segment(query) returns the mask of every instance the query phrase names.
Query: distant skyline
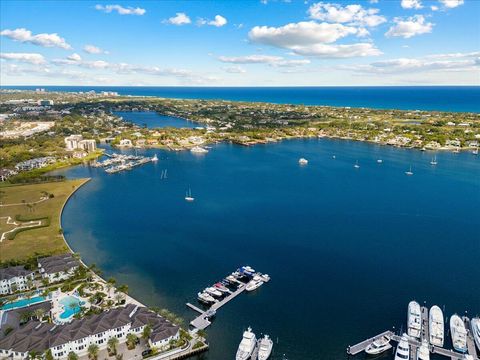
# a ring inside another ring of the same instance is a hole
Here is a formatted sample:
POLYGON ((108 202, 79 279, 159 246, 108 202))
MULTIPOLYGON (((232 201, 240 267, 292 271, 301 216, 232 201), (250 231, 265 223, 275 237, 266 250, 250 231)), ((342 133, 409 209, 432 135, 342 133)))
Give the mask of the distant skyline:
POLYGON ((480 0, 416 0, 300 1, 290 0, 212 1, 167 1, 163 2, 141 1, 23 1, 5 0, 0 3, 0 85, 170 86, 333 86, 408 85, 480 85, 480 0))

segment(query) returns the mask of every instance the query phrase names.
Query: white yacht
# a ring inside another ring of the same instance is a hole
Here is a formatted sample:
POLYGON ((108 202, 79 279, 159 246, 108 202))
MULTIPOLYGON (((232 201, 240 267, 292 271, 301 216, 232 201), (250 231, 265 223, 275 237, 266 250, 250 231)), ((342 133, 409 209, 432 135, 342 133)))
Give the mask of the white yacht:
POLYGON ((392 348, 392 346, 390 343, 391 338, 387 336, 383 336, 373 341, 370 345, 369 344, 365 350, 366 353, 370 355, 376 355, 381 353, 392 348))
POLYGON ((408 314, 407 319, 408 329, 407 331, 408 335, 413 337, 418 338, 421 336, 421 312, 420 305, 415 301, 411 301, 408 305, 408 314))
POLYGON ((214 303, 216 300, 210 295, 205 292, 200 292, 196 295, 198 295, 198 300, 202 302, 207 304, 214 303))
POLYGON ((417 353, 417 359, 415 360, 429 360, 430 358, 430 356, 429 345, 427 340, 423 340, 421 346, 418 348, 417 353))
POLYGON ((152 162, 157 162, 158 160, 157 154, 154 154, 154 155, 151 159, 152 162))
POLYGON ((221 297, 223 296, 222 292, 214 287, 207 287, 204 291, 210 295, 217 297, 221 297))
POLYGON ((273 346, 273 342, 269 337, 268 335, 264 335, 264 336, 260 341, 259 339, 258 350, 258 360, 266 360, 270 357, 272 350, 273 346))
POLYGON ((204 153, 208 153, 208 150, 204 148, 199 146, 196 146, 192 148, 189 150, 193 153, 196 153, 200 154, 204 153))
POLYGON ((270 276, 267 274, 260 274, 259 276, 262 281, 265 282, 269 282, 270 280, 270 276))
POLYGON ((409 358, 409 352, 410 354, 409 347, 408 338, 407 334, 404 334, 401 339, 397 347, 395 354, 395 360, 408 360, 409 358))
POLYGON ((442 347, 444 343, 444 322, 443 313, 441 309, 436 305, 431 307, 429 314, 429 329, 430 343, 433 345, 442 347))
POLYGON ((249 326, 247 330, 243 333, 243 337, 239 345, 236 355, 236 360, 245 360, 249 359, 253 352, 255 348, 256 344, 256 337, 251 328, 249 326))
POLYGON ((431 161, 430 164, 433 165, 437 165, 438 164, 436 158, 436 156, 434 156, 431 161))
POLYGON ((471 323, 471 328, 474 339, 478 349, 480 350, 480 318, 478 317, 474 317, 476 318, 472 318, 471 323))
POLYGON ((306 165, 308 164, 308 160, 304 158, 300 158, 298 162, 299 162, 300 165, 306 165))
POLYGON ((463 320, 456 313, 450 317, 450 330, 454 349, 460 352, 465 353, 467 350, 467 332, 463 320))
POLYGON ((412 169, 411 165, 409 169, 409 170, 404 173, 409 176, 413 175, 412 169))
POLYGON ((254 272, 255 274, 255 270, 252 267, 247 265, 248 266, 242 266, 242 270, 246 271, 253 274, 254 272))
POLYGON ((252 280, 248 282, 246 286, 246 290, 250 292, 255 290, 260 287, 263 283, 263 281, 259 279, 255 280, 256 279, 252 279, 252 280))
POLYGON ((194 201, 194 197, 192 197, 191 190, 190 188, 186 193, 185 200, 188 202, 192 202, 194 201))

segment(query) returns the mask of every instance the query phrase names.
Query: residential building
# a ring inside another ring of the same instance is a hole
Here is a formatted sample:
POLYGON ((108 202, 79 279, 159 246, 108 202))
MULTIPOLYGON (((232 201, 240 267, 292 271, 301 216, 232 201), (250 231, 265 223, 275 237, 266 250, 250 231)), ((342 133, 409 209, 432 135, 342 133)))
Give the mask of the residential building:
POLYGON ((96 141, 92 139, 85 139, 78 142, 78 147, 88 152, 92 152, 96 150, 96 141))
POLYGON ((132 147, 132 143, 130 139, 121 139, 119 145, 119 146, 124 147, 132 147))
POLYGON ((66 149, 67 151, 71 151, 75 150, 79 148, 79 142, 83 140, 83 136, 81 135, 70 135, 64 139, 66 145, 66 149))
POLYGON ((36 351, 42 353, 50 349, 54 358, 58 359, 67 357, 68 353, 73 351, 79 356, 87 355, 90 344, 96 344, 101 350, 106 348, 108 340, 114 336, 121 343, 125 342, 128 333, 133 333, 140 336, 146 325, 150 326, 152 331, 148 341, 150 345, 159 348, 168 345, 170 341, 179 339, 179 327, 144 307, 131 304, 124 307, 117 308, 84 318, 64 325, 56 325, 48 323, 42 323, 35 321, 31 321, 24 326, 13 330, 7 335, 0 339, 0 358, 7 357, 14 360, 25 359, 30 351, 36 351))
POLYGON ((9 177, 17 174, 17 171, 9 169, 3 168, 4 169, 0 169, 0 181, 2 182, 6 181, 9 177))
POLYGON ((72 254, 64 254, 62 255, 52 256, 38 259, 38 263, 39 271, 42 277, 48 279, 49 282, 54 282, 67 279, 74 275, 75 270, 81 266, 79 261, 72 256, 72 254))
POLYGON ((34 278, 34 271, 25 269, 25 266, 11 266, 13 267, 0 268, 0 294, 3 295, 12 293, 16 291, 22 291, 30 289, 31 283, 34 278))
POLYGON ((39 100, 38 103, 38 105, 43 106, 52 106, 54 105, 54 101, 52 100, 39 100))
POLYGON ((31 170, 37 168, 42 168, 55 161, 54 157, 49 156, 47 157, 36 158, 21 162, 15 165, 16 170, 19 171, 26 171, 31 170))

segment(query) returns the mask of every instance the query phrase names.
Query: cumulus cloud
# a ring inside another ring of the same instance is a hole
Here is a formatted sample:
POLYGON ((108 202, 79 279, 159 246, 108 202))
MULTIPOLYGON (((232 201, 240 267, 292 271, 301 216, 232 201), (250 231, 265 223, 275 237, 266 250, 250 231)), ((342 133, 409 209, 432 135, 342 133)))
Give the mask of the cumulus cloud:
POLYGON ((401 7, 405 9, 420 9, 423 7, 421 1, 422 0, 401 0, 401 7))
POLYGON ((216 15, 214 19, 215 20, 208 20, 203 18, 199 18, 197 21, 197 25, 199 26, 208 25, 217 27, 221 27, 227 24, 227 19, 224 17, 220 15, 216 15))
POLYGON ((414 36, 427 33, 431 33, 433 26, 433 24, 425 21, 424 15, 415 15, 406 19, 398 17, 394 19, 395 25, 391 26, 385 35, 388 37, 397 37, 410 38, 414 36))
POLYGON ((96 11, 97 10, 102 11, 106 13, 110 13, 114 11, 121 15, 138 15, 140 16, 145 14, 146 10, 142 8, 138 7, 134 8, 135 7, 124 7, 120 5, 99 5, 99 4, 95 6, 96 11))
POLYGON ((266 64, 275 67, 292 67, 306 65, 310 63, 310 60, 306 59, 301 59, 289 60, 279 56, 261 55, 254 54, 256 55, 241 56, 235 57, 220 56, 219 60, 226 63, 243 64, 266 64))
POLYGON ((80 55, 76 53, 74 53, 67 57, 68 60, 75 61, 81 61, 82 59, 80 55))
POLYGON ((96 46, 89 44, 88 44, 83 47, 83 49, 84 51, 90 54, 108 54, 108 51, 106 51, 96 46))
POLYGON ((185 13, 181 12, 175 14, 177 15, 173 17, 171 17, 165 21, 165 22, 170 24, 179 26, 182 25, 189 24, 191 23, 191 19, 185 13))
POLYGON ((245 73, 247 72, 246 69, 243 68, 239 66, 233 66, 229 67, 224 67, 222 68, 225 72, 230 73, 245 73))
POLYGON ((42 64, 46 62, 44 57, 40 54, 36 53, 0 53, 0 57, 1 59, 10 60, 27 63, 38 65, 38 64, 42 64))
POLYGON ((343 5, 320 2, 311 5, 307 12, 311 19, 336 23, 348 23, 352 25, 356 25, 374 27, 386 22, 386 18, 382 16, 378 15, 380 9, 369 8, 371 9, 366 9, 359 5, 355 4, 344 6, 343 5))
POLYGON ((431 7, 430 5, 430 9, 433 11, 435 11, 439 10, 438 6, 433 5, 431 7))
POLYGON ((71 46, 61 37, 55 33, 50 34, 44 33, 33 35, 31 31, 24 28, 18 28, 14 30, 6 29, 0 32, 0 35, 11 39, 17 41, 24 43, 29 43, 40 46, 45 47, 57 47, 65 49, 71 49, 71 46))
POLYGON ((353 44, 338 45, 332 44, 317 44, 310 46, 303 47, 299 46, 292 49, 296 54, 306 56, 312 56, 322 58, 347 58, 356 57, 377 56, 382 55, 382 52, 371 43, 357 43, 353 44))
POLYGON ((454 8, 464 4, 464 0, 439 0, 439 1, 444 7, 449 8, 454 8))

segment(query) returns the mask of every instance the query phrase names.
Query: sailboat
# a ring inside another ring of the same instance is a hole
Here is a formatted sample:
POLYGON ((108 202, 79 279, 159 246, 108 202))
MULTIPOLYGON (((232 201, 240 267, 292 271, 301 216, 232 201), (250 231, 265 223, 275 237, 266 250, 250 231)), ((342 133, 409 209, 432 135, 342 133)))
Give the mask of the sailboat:
POLYGON ((473 150, 472 151, 473 156, 474 155, 478 155, 478 147, 476 148, 473 150))
POLYGON ((186 193, 185 200, 189 202, 193 202, 194 201, 194 197, 192 197, 191 190, 190 188, 186 193))
POLYGON ((360 169, 360 165, 358 164, 358 160, 357 160, 355 165, 353 166, 358 169, 359 167, 360 169))
POLYGON ((410 165, 409 171, 406 171, 405 174, 409 176, 413 175, 412 168, 410 165))
POLYGON ((433 165, 437 165, 437 163, 436 156, 434 156, 431 161, 430 164, 433 165))
POLYGON ((157 162, 158 160, 157 154, 154 154, 154 155, 151 159, 152 162, 157 162))

